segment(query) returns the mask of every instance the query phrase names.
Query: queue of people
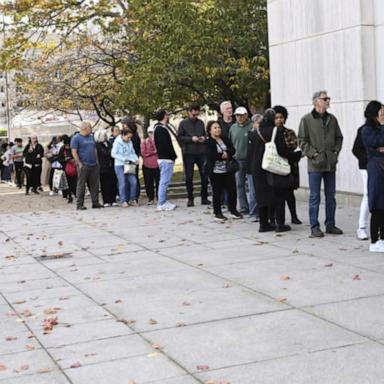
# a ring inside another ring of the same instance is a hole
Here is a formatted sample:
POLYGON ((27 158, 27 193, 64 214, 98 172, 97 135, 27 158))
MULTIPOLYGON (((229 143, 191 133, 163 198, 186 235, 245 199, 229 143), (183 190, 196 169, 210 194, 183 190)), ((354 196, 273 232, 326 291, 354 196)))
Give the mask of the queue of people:
MULTIPOLYGON (((51 196, 59 192, 71 203, 75 196, 77 210, 85 210, 84 199, 87 187, 91 196, 92 208, 119 206, 124 208, 138 206, 140 193, 139 161, 142 157, 142 170, 148 206, 157 203, 157 211, 175 210, 176 206, 168 200, 167 192, 173 176, 176 153, 175 145, 179 145, 182 153, 188 207, 194 207, 194 167, 198 167, 201 185, 200 196, 202 205, 210 205, 207 184, 211 184, 214 219, 222 223, 229 218, 241 219, 248 214, 258 223, 260 232, 283 232, 291 230, 291 225, 286 223, 285 206, 289 208, 291 224, 298 225, 303 223, 298 217, 294 191, 300 187, 299 164, 301 159, 307 156, 309 195, 308 207, 311 237, 320 238, 326 234, 342 235, 343 231, 336 226, 336 168, 343 141, 343 136, 336 117, 328 112, 331 98, 322 90, 313 94, 313 109, 301 119, 297 136, 294 130, 287 128, 288 110, 280 104, 250 118, 248 110, 241 106, 233 110, 231 102, 225 101, 220 105, 221 117, 206 124, 199 118, 200 106, 192 104, 188 109, 188 117, 181 121, 177 131, 169 122, 169 113, 163 109, 157 111, 154 116, 157 122, 148 129, 146 138, 142 140, 138 134, 136 121, 128 116, 122 120, 122 128, 102 129, 93 132, 90 122, 82 122, 79 132, 70 137, 53 138, 44 151, 36 136, 32 136, 25 148, 21 139, 2 147, 2 179, 11 182, 14 173, 14 182, 22 189, 25 177, 26 194, 39 192, 41 187, 42 157, 50 162, 49 185, 51 196), (325 232, 318 221, 322 181, 324 185, 325 205, 325 232), (101 190, 102 204, 98 201, 101 190), (227 213, 222 211, 227 206, 227 213)), ((372 252, 384 252, 384 112, 384 107, 379 101, 371 101, 365 111, 366 123, 359 128, 352 152, 358 158, 364 191, 356 235, 359 240, 368 240, 368 217, 371 212, 370 233, 372 252)))

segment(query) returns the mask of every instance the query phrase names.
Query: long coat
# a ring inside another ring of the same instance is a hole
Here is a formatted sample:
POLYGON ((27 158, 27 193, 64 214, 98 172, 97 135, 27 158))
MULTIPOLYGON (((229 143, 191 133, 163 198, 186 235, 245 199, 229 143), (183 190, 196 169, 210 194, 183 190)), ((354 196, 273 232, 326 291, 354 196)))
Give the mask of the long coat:
POLYGON ((378 147, 384 147, 384 126, 374 127, 370 125, 366 124, 362 131, 362 139, 367 151, 367 155, 368 161, 367 165, 368 179, 368 194, 369 208, 371 212, 377 210, 384 210, 384 153, 378 151, 378 147))

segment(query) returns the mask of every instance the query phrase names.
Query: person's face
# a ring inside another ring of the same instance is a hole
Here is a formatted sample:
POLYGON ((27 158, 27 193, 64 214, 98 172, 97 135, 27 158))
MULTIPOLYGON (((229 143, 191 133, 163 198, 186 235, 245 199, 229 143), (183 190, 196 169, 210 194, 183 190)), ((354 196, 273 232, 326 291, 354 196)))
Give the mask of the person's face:
POLYGON ((285 123, 285 119, 283 115, 284 114, 278 113, 275 116, 275 123, 276 127, 283 127, 285 123))
POLYGON ((120 133, 120 129, 117 127, 115 127, 112 132, 113 137, 117 137, 120 133))
POLYGON ((191 120, 196 121, 199 116, 200 112, 199 110, 192 110, 188 112, 188 115, 191 120))
POLYGON ((17 142, 16 145, 18 147, 22 147, 22 142, 17 142))
POLYGON ((328 109, 330 107, 330 103, 331 99, 326 93, 322 93, 318 99, 316 100, 315 107, 316 105, 319 109, 324 110, 328 109))
POLYGON ((123 141, 128 142, 130 141, 133 135, 132 133, 127 133, 129 134, 123 135, 122 136, 123 141))
POLYGON ((220 137, 221 135, 221 128, 219 124, 218 123, 214 123, 213 125, 212 123, 211 130, 211 136, 216 137, 220 137))
POLYGON ((241 125, 245 123, 247 119, 248 114, 247 116, 247 114, 238 114, 237 116, 236 114, 236 119, 237 123, 241 124, 241 125))
POLYGON ((37 136, 31 136, 31 141, 33 144, 37 143, 37 136))
POLYGON ((229 103, 227 104, 225 104, 222 111, 223 117, 230 118, 228 117, 232 117, 233 113, 233 109, 231 104, 229 103))

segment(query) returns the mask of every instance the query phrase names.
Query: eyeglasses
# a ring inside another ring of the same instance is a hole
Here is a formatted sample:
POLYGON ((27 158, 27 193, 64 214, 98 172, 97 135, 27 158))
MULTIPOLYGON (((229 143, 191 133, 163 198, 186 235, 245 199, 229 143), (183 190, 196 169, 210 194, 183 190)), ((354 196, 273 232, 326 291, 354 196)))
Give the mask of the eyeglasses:
POLYGON ((331 100, 331 98, 329 97, 325 97, 321 98, 318 99, 322 100, 326 102, 331 100))

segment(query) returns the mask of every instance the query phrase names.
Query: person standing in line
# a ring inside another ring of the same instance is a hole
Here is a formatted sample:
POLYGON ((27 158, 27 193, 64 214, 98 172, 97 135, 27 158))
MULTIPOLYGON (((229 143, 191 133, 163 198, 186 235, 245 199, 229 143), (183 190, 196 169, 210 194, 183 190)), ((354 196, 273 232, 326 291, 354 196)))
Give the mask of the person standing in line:
MULTIPOLYGON (((126 128, 130 129, 134 133, 131 139, 132 144, 137 157, 139 159, 141 155, 141 139, 138 133, 137 127, 137 123, 135 119, 129 116, 128 116, 122 119, 122 125, 123 129, 126 128)), ((136 166, 136 171, 135 175, 136 177, 136 197, 135 199, 138 204, 139 200, 141 190, 139 175, 139 161, 136 166)))
POLYGON ((104 206, 99 203, 99 165, 98 163, 96 146, 94 138, 92 134, 92 125, 88 122, 84 121, 81 124, 79 133, 72 137, 71 144, 72 155, 76 163, 78 171, 78 176, 76 193, 77 201, 77 210, 83 210, 87 209, 84 205, 85 191, 86 183, 90 191, 92 202, 92 208, 101 208, 104 206))
POLYGON ((342 147, 343 137, 336 117, 326 111, 330 106, 330 98, 325 90, 321 90, 314 93, 312 100, 314 106, 313 110, 302 118, 300 124, 298 137, 303 154, 307 157, 308 163, 308 173, 310 194, 309 201, 309 215, 311 230, 311 237, 322 238, 324 234, 320 227, 318 219, 319 212, 321 185, 323 179, 324 185, 326 215, 325 224, 327 234, 340 235, 344 232, 335 225, 336 199, 335 200, 336 188, 336 167, 340 151, 342 147))
POLYGON ((177 157, 172 141, 172 134, 176 139, 176 135, 169 124, 169 115, 166 110, 160 109, 155 114, 155 118, 157 122, 154 127, 154 139, 157 152, 160 175, 157 209, 159 211, 167 211, 174 210, 177 206, 167 200, 167 191, 172 179, 174 166, 175 161, 177 157))
POLYGON ((248 113, 245 107, 238 107, 235 111, 236 123, 231 126, 229 133, 229 138, 233 144, 236 152, 234 156, 238 162, 240 167, 236 174, 237 194, 241 214, 249 214, 249 205, 246 192, 247 168, 248 135, 252 128, 252 122, 248 117, 248 113))
POLYGON ((368 192, 367 154, 367 151, 363 143, 362 136, 362 131, 368 122, 367 122, 359 128, 353 145, 352 153, 358 160, 359 169, 361 176, 363 188, 363 197, 361 201, 360 208, 358 227, 356 231, 356 235, 359 240, 368 240, 368 231, 367 233, 369 215, 368 192))
POLYGON ((147 205, 153 205, 155 200, 155 195, 157 199, 158 194, 158 190, 160 177, 160 172, 158 164, 158 159, 157 152, 154 140, 154 127, 149 127, 147 131, 148 135, 146 139, 141 142, 141 153, 143 160, 143 165, 142 167, 146 192, 148 200, 147 205), (156 188, 156 196, 155 191, 154 184, 156 188))
POLYGON ((63 197, 66 198, 68 203, 73 203, 73 196, 76 196, 77 178, 77 171, 76 164, 74 160, 70 146, 70 138, 66 135, 62 135, 62 141, 63 145, 61 146, 58 157, 66 176, 68 184, 68 189, 63 191, 63 197))
POLYGON ((371 243, 369 249, 370 252, 384 252, 384 161, 384 106, 378 101, 370 101, 365 110, 366 123, 362 131, 362 140, 367 152, 368 193, 369 209, 371 213, 370 229, 371 239, 371 243))
POLYGON ((104 207, 116 206, 117 184, 114 168, 114 164, 113 160, 111 156, 112 145, 108 139, 108 131, 105 129, 100 129, 95 132, 94 137, 96 142, 96 146, 98 158, 100 169, 100 185, 101 191, 104 207))
POLYGON ((39 144, 38 139, 36 135, 32 135, 29 142, 24 149, 23 154, 24 160, 24 169, 26 176, 27 181, 26 186, 26 195, 28 195, 30 188, 34 194, 39 194, 37 189, 41 186, 40 178, 41 180, 42 164, 42 159, 44 156, 44 150, 43 145, 39 144))
POLYGON ((24 149, 22 143, 22 139, 20 138, 16 138, 14 147, 12 148, 12 152, 14 164, 15 174, 15 178, 16 184, 19 189, 23 189, 22 188, 24 184, 24 174, 23 170, 24 162, 23 153, 24 149))
POLYGON ((194 171, 194 165, 196 164, 199 170, 201 182, 201 205, 208 205, 212 203, 208 200, 208 178, 205 172, 206 154, 206 133, 203 121, 198 118, 200 111, 200 106, 192 104, 188 110, 188 117, 180 122, 177 137, 182 146, 186 186, 188 197, 187 207, 194 207, 193 181, 194 171))
POLYGON ((114 159, 115 174, 116 174, 118 182, 118 187, 121 207, 126 208, 129 206, 138 206, 136 199, 137 197, 137 186, 135 170, 138 162, 138 157, 133 147, 132 138, 136 132, 136 125, 130 125, 130 128, 123 128, 120 135, 115 140, 112 148, 111 155, 114 159), (134 168, 132 170, 128 168, 134 168))
POLYGON ((49 196, 53 196, 57 194, 59 191, 55 188, 53 188, 53 177, 56 169, 57 170, 61 170, 62 166, 59 160, 58 159, 59 152, 61 147, 62 147, 62 143, 60 142, 59 141, 57 136, 53 136, 51 140, 47 147, 45 154, 46 159, 50 162, 51 166, 49 176, 49 187, 50 189, 49 196))
POLYGON ((3 174, 3 178, 5 182, 12 186, 13 185, 12 181, 13 165, 13 155, 12 148, 14 145, 11 141, 7 146, 5 151, 3 155, 0 157, 2 157, 4 169, 3 174))
POLYGON ((231 127, 236 121, 234 118, 233 113, 233 109, 231 101, 223 101, 220 105, 220 111, 221 115, 218 120, 219 123, 221 128, 221 136, 224 138, 228 138, 229 134, 229 131, 231 127))
MULTIPOLYGON (((296 133, 292 129, 288 129, 285 125, 286 121, 288 117, 288 112, 286 108, 282 106, 278 105, 273 107, 276 114, 275 119, 275 125, 283 130, 284 136, 288 151, 293 152, 297 150, 298 146, 296 133)), ((290 161, 291 169, 291 173, 293 177, 293 186, 288 190, 287 195, 287 203, 291 216, 291 223, 296 225, 302 224, 297 215, 296 202, 294 190, 299 188, 300 183, 299 174, 299 161, 290 161)))
POLYGON ((221 127, 218 121, 209 121, 207 125, 207 130, 209 137, 207 141, 207 155, 208 153, 206 170, 208 175, 209 175, 212 187, 213 206, 215 219, 221 222, 227 220, 227 217, 223 215, 221 208, 221 198, 225 189, 228 195, 228 210, 231 218, 236 219, 240 219, 243 217, 236 209, 237 200, 236 191, 236 183, 234 173, 228 172, 227 165, 229 160, 231 160, 235 152, 235 150, 229 139, 221 136, 221 127))

